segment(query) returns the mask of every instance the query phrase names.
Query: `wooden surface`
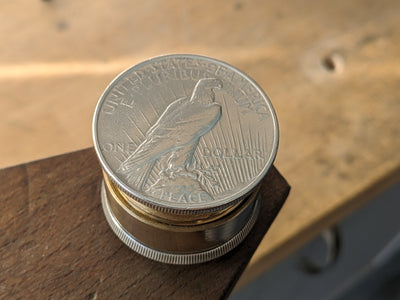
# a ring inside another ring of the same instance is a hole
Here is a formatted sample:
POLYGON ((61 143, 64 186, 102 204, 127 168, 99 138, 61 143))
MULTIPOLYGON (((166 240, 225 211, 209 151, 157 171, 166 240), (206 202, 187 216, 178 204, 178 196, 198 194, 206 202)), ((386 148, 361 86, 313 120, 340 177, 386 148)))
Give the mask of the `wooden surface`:
POLYGON ((182 52, 208 55, 231 63, 252 76, 268 93, 276 109, 281 128, 281 139, 276 164, 293 187, 290 198, 250 263, 242 283, 252 278, 326 227, 331 225, 391 183, 400 179, 400 88, 400 1, 347 0, 271 1, 138 1, 122 0, 42 1, 15 0, 0 2, 0 39, 3 45, 0 53, 0 164, 4 166, 91 146, 91 118, 98 98, 108 83, 122 70, 148 57, 161 54, 182 52))
POLYGON ((0 170, 0 201, 2 208, 0 219, 0 299, 7 299, 226 299, 268 228, 283 204, 289 192, 289 186, 275 168, 271 169, 264 181, 260 192, 262 198, 260 216, 250 234, 238 248, 224 256, 211 262, 190 266, 175 266, 154 262, 135 253, 119 241, 107 224, 100 203, 100 186, 102 175, 93 148, 81 151, 0 170))

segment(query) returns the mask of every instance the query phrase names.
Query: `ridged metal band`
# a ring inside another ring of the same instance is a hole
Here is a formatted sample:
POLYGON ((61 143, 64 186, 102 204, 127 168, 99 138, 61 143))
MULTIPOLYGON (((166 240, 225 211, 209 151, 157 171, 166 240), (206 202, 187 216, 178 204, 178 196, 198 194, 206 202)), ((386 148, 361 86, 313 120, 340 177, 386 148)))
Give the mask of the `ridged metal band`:
POLYGON ((123 243, 141 255, 150 259, 164 263, 179 265, 185 265, 201 263, 215 259, 227 253, 241 243, 248 234, 256 222, 259 212, 260 203, 256 198, 253 210, 249 219, 242 229, 232 238, 223 244, 215 248, 205 251, 196 253, 184 254, 177 254, 164 252, 153 249, 143 244, 138 241, 122 227, 118 221, 114 216, 110 208, 107 197, 106 189, 103 181, 101 189, 101 196, 103 209, 108 223, 113 231, 123 243))
POLYGON ((251 191, 246 194, 225 204, 218 206, 206 208, 198 209, 182 209, 171 207, 161 206, 135 196, 132 192, 128 190, 116 180, 114 178, 112 174, 110 174, 104 167, 105 176, 107 176, 114 185, 124 193, 130 197, 134 200, 152 209, 159 211, 163 213, 171 214, 184 215, 196 215, 206 213, 211 213, 223 210, 224 209, 233 206, 237 204, 246 198, 257 188, 257 184, 251 191))

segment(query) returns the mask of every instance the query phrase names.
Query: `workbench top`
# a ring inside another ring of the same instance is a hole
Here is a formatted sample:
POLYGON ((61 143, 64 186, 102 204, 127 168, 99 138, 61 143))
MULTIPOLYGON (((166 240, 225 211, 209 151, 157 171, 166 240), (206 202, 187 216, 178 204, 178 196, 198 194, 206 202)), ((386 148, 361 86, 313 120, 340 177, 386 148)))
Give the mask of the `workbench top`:
POLYGON ((97 100, 109 82, 121 71, 149 57, 167 53, 193 53, 207 55, 230 63, 254 78, 270 97, 277 113, 281 135, 276 165, 293 188, 281 212, 256 252, 240 282, 247 282, 325 228, 331 225, 400 178, 400 52, 399 1, 283 1, 144 1, 38 1, 15 0, 0 3, 0 39, 2 43, 0 59, 0 166, 3 167, 92 146, 91 121, 97 100))

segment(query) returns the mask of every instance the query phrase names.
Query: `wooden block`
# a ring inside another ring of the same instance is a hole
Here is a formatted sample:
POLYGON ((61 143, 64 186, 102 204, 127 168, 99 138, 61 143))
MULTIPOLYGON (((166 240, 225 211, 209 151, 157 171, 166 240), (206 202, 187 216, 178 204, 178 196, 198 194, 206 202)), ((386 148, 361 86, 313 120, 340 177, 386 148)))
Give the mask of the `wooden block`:
POLYGON ((113 233, 107 224, 101 208, 100 197, 101 171, 94 152, 91 148, 80 151, 0 170, 0 200, 2 204, 2 213, 0 217, 0 257, 1 261, 0 298, 5 299, 25 298, 44 299, 159 299, 163 298, 186 299, 226 299, 239 278, 264 235, 285 201, 290 188, 282 176, 273 166, 264 180, 261 191, 262 201, 260 217, 246 240, 234 250, 221 258, 210 262, 191 266, 174 266, 151 261, 137 254, 124 245, 113 233))

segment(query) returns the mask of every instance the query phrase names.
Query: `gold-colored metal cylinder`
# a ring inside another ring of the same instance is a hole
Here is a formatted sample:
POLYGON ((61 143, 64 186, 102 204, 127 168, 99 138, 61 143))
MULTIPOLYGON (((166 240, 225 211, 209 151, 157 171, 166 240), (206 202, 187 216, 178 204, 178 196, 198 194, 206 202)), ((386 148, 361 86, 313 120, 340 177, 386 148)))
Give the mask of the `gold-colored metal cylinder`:
POLYGON ((199 222, 195 222, 191 220, 177 224, 174 219, 170 220, 154 215, 148 213, 146 208, 143 210, 141 205, 137 206, 132 205, 132 199, 128 200, 122 195, 120 190, 105 175, 104 184, 104 194, 107 208, 109 208, 109 213, 116 219, 123 230, 139 243, 145 246, 161 252, 179 254, 191 254, 198 253, 213 249, 225 244, 231 240, 239 233, 247 223, 254 223, 256 215, 258 211, 258 203, 256 200, 258 189, 243 201, 218 216, 214 215, 211 219, 203 219, 199 222))
MULTIPOLYGON (((232 205, 217 211, 205 212, 197 214, 188 214, 184 215, 180 214, 176 214, 169 212, 160 211, 145 205, 125 193, 114 184, 110 179, 107 174, 103 172, 104 178, 105 183, 108 188, 114 191, 117 197, 126 203, 127 207, 129 207, 134 211, 136 211, 148 216, 160 222, 175 225, 184 225, 188 226, 209 223, 215 220, 219 219, 228 214, 234 210, 243 203, 241 201, 236 203, 232 205)), ((258 191, 258 188, 254 189, 258 191)))

